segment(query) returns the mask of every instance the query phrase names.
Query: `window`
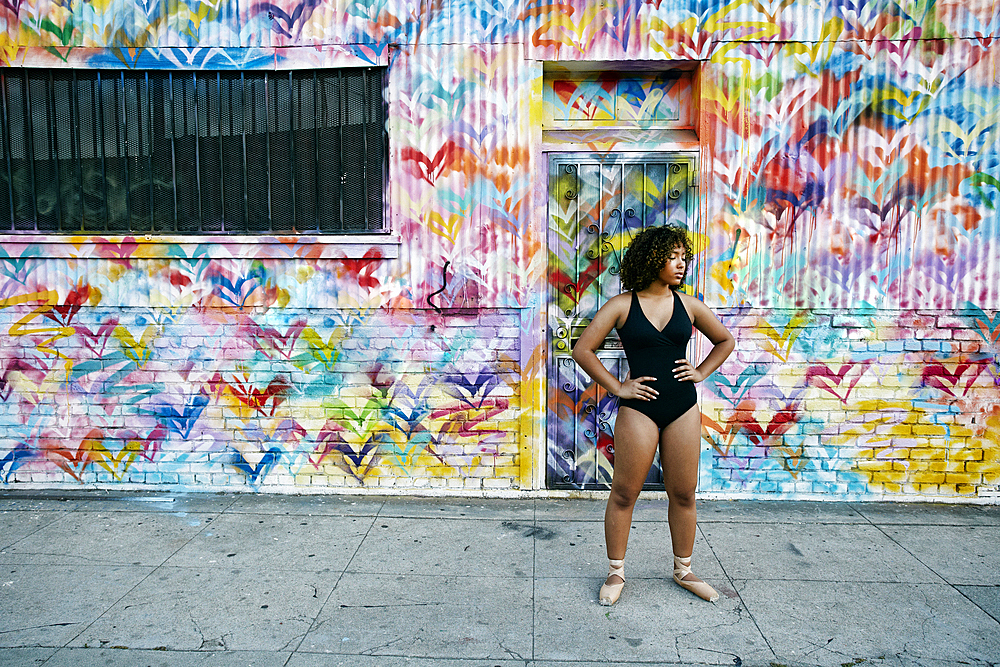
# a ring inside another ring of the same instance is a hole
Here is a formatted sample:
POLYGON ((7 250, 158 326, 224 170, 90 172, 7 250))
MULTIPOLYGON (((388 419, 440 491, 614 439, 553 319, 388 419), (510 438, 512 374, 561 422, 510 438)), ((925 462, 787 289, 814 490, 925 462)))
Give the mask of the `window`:
POLYGON ((344 234, 384 231, 383 196, 387 156, 382 68, 277 72, 133 71, 10 68, 1 70, 3 163, 0 167, 0 232, 53 233, 267 234, 272 233, 344 234))

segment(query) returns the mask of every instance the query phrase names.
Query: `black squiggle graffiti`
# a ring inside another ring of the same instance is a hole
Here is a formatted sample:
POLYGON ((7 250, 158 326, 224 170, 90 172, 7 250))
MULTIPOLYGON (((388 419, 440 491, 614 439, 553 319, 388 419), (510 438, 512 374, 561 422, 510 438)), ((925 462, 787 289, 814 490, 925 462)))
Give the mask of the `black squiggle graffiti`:
POLYGON ((442 286, 437 290, 431 293, 426 299, 427 303, 439 313, 443 310, 432 301, 433 297, 443 292, 447 287, 447 269, 450 264, 450 260, 444 262, 442 270, 442 286))

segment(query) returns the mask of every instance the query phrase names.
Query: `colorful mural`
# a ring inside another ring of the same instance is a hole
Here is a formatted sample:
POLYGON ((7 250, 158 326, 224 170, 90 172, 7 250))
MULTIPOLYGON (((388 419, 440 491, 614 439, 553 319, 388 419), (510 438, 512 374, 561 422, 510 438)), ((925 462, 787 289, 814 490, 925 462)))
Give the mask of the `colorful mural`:
POLYGON ((638 141, 665 146, 676 140, 641 121, 689 117, 699 161, 698 231, 706 240, 692 286, 737 333, 738 351, 702 388, 704 423, 703 493, 785 496, 1000 498, 1000 132, 999 8, 991 2, 895 0, 765 3, 750 1, 383 2, 163 3, 0 0, 0 62, 7 66, 208 69, 386 66, 390 157, 387 208, 391 237, 355 243, 303 238, 187 243, 179 239, 70 239, 3 237, 0 272, 0 471, 4 484, 115 484, 261 488, 327 485, 529 489, 544 485, 546 424, 561 417, 547 406, 545 311, 553 262, 546 242, 547 146, 552 100, 572 100, 566 120, 604 122, 562 142, 560 150, 621 151, 638 141), (573 83, 546 73, 580 70, 582 61, 609 71, 691 71, 690 101, 665 84, 610 91, 599 76, 573 83), (559 79, 560 89, 547 98, 546 83, 559 79), (608 118, 611 99, 623 112, 608 118))
MULTIPOLYGON (((106 307, 102 287, 106 281, 127 280, 129 259, 106 263, 110 277, 93 263, 84 272, 95 280, 16 295, 3 301, 0 391, 5 405, 0 476, 4 481, 161 484, 196 487, 273 486, 382 486, 400 484, 480 488, 487 477, 496 489, 518 485, 516 418, 519 405, 519 324, 516 312, 480 310, 466 314, 383 310, 368 305, 349 309, 280 308, 282 281, 265 262, 209 260, 153 262, 176 286, 177 305, 106 307)), ((7 279, 31 285, 60 262, 15 260, 2 258, 7 279)), ((345 269, 341 280, 363 286, 374 279, 356 267, 353 279, 345 269)))

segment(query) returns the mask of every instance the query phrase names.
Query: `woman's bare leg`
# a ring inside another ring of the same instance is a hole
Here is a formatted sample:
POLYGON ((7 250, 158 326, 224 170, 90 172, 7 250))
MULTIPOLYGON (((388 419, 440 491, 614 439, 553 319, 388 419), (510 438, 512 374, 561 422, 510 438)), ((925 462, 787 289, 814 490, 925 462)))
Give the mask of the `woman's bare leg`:
MULTIPOLYGON (((608 558, 616 560, 624 558, 626 550, 634 505, 645 481, 656 452, 658 437, 658 429, 652 420, 638 411, 623 406, 618 412, 614 431, 615 453, 612 486, 605 514, 605 533, 608 558)), ((608 583, 620 583, 621 579, 615 574, 608 578, 608 583)))
MULTIPOLYGON (((668 497, 668 521, 674 555, 686 558, 692 555, 697 523, 695 500, 700 453, 701 415, 698 406, 694 406, 683 415, 663 429, 660 435, 660 455, 665 487, 668 497)), ((693 575, 687 575, 684 580, 697 580, 693 575)))

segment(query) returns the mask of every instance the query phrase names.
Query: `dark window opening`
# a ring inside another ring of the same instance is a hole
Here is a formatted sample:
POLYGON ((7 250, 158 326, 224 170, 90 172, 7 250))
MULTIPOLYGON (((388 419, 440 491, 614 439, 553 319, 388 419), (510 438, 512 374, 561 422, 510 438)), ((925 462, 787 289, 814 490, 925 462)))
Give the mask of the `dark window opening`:
POLYGON ((0 71, 2 156, 0 167, 0 231, 31 233, 147 233, 180 234, 361 233, 385 231, 383 205, 387 153, 382 68, 272 72, 136 71, 9 68, 0 71))

